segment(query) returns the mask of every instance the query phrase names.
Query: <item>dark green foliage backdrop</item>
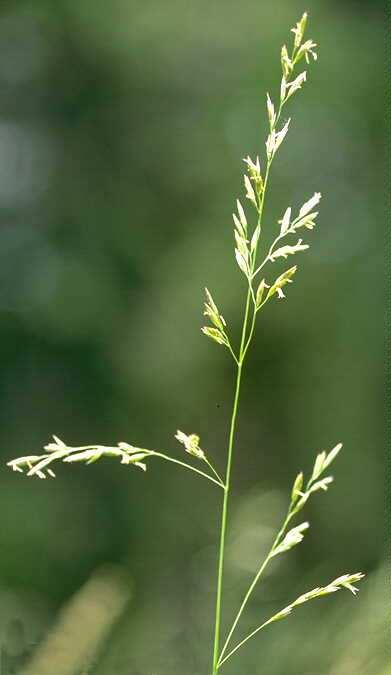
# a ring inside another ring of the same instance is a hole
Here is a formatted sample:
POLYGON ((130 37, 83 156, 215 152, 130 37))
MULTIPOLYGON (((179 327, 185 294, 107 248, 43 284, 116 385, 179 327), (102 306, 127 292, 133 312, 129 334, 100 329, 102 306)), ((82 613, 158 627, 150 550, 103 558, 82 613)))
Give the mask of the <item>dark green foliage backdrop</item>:
POLYGON ((27 642, 44 640, 60 608, 103 563, 117 563, 132 579, 132 600, 93 662, 96 675, 204 675, 209 662, 219 509, 218 496, 210 486, 170 466, 154 463, 145 474, 108 462, 86 467, 59 467, 55 482, 28 480, 4 469, 5 460, 38 451, 54 433, 72 444, 129 442, 180 453, 173 438, 176 428, 197 432, 220 466, 224 463, 233 374, 227 355, 201 335, 203 286, 208 285, 237 334, 244 287, 233 260, 231 212, 240 189, 244 155, 262 153, 266 131, 265 92, 276 93, 279 81, 279 49, 304 8, 311 12, 308 35, 320 44, 320 56, 303 91, 293 100, 291 133, 274 166, 266 222, 271 229, 289 203, 297 207, 318 189, 323 193, 319 226, 308 238, 312 244, 286 302, 270 306, 263 315, 245 381, 240 417, 229 555, 226 611, 231 613, 284 510, 286 491, 298 469, 309 469, 315 452, 343 440, 346 446, 335 468, 337 482, 329 493, 314 500, 307 513, 313 527, 305 545, 272 571, 247 616, 249 628, 302 592, 345 571, 364 570, 371 574, 359 601, 340 596, 320 603, 259 637, 228 670, 226 674, 313 675, 389 674, 381 644, 386 609, 382 597, 384 478, 382 395, 383 126, 382 117, 384 19, 381 4, 315 0, 307 8, 296 2, 133 0, 2 3, 0 15, 0 316, 2 355, 0 444, 2 461, 1 484, 0 628, 5 642, 10 621, 18 618, 25 627, 27 642))

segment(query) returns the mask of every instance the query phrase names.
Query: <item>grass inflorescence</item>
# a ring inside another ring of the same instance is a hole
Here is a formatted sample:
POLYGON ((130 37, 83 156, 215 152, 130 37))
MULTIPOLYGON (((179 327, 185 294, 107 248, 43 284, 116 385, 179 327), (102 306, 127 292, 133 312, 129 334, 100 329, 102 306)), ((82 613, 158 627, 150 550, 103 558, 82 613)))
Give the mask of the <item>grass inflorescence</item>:
POLYGON ((221 625, 223 602, 226 538, 238 413, 244 368, 249 349, 254 339, 257 319, 268 303, 284 299, 289 285, 296 277, 298 265, 290 265, 277 276, 272 272, 275 260, 287 260, 308 250, 310 245, 302 238, 316 226, 321 195, 318 191, 308 198, 294 216, 291 205, 285 208, 277 225, 272 244, 264 249, 262 237, 264 208, 273 161, 290 130, 291 118, 281 121, 282 115, 307 80, 307 70, 298 71, 304 63, 317 60, 316 43, 304 38, 308 16, 305 12, 293 29, 293 39, 290 49, 284 44, 281 50, 281 65, 282 73, 277 104, 266 94, 266 110, 269 129, 265 144, 265 156, 263 164, 259 158, 245 157, 244 189, 249 208, 245 209, 241 200, 236 199, 236 210, 233 214, 236 263, 245 282, 245 292, 242 329, 239 345, 235 345, 226 322, 210 291, 205 288, 206 298, 204 312, 208 324, 201 331, 217 344, 227 349, 236 369, 231 420, 229 430, 225 471, 221 476, 206 450, 201 448, 199 435, 178 430, 175 436, 194 463, 185 462, 161 451, 148 449, 124 442, 111 446, 95 444, 84 446, 70 446, 55 436, 40 455, 26 455, 10 461, 8 465, 15 471, 43 479, 55 476, 53 466, 58 462, 90 464, 104 457, 117 458, 122 464, 145 471, 152 460, 159 459, 170 462, 197 474, 219 488, 222 494, 211 675, 215 675, 232 656, 264 628, 287 617, 299 606, 345 588, 355 594, 358 590, 355 584, 363 578, 363 573, 344 574, 326 585, 301 594, 298 598, 256 627, 240 641, 234 644, 234 637, 240 620, 250 598, 262 580, 265 569, 275 557, 286 553, 303 541, 309 526, 307 520, 291 525, 314 494, 327 491, 334 478, 327 472, 343 446, 339 443, 329 451, 322 451, 317 456, 310 476, 306 482, 301 471, 293 482, 287 513, 270 549, 256 571, 222 644, 221 625))

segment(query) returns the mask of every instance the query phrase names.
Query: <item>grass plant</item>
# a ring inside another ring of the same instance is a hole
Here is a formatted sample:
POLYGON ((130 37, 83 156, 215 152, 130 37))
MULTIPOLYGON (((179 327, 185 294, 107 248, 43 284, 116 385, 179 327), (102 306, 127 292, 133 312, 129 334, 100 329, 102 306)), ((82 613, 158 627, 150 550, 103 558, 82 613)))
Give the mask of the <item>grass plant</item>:
POLYGON ((243 613, 254 592, 258 590, 266 568, 276 556, 282 555, 302 542, 309 527, 308 521, 293 523, 313 495, 329 488, 333 480, 328 471, 343 446, 340 442, 330 450, 318 453, 312 471, 307 480, 299 472, 293 483, 287 513, 270 549, 256 571, 226 636, 221 636, 226 539, 238 416, 242 382, 248 354, 254 340, 257 320, 268 304, 285 299, 285 292, 296 276, 297 266, 289 266, 277 276, 273 271, 275 261, 284 260, 308 250, 309 246, 301 237, 315 228, 321 194, 317 192, 306 200, 296 214, 290 206, 283 210, 270 246, 265 246, 263 241, 265 200, 268 192, 273 161, 289 131, 291 119, 283 117, 287 109, 307 79, 307 71, 301 66, 317 60, 316 43, 304 38, 308 15, 305 12, 292 31, 293 37, 290 49, 284 44, 281 50, 281 62, 282 74, 277 105, 267 93, 266 108, 269 128, 266 143, 264 163, 258 158, 245 157, 244 189, 248 207, 245 211, 241 200, 236 200, 236 211, 233 215, 236 263, 245 285, 243 320, 239 345, 235 345, 230 330, 211 293, 206 289, 205 315, 209 324, 201 329, 207 337, 227 350, 229 357, 233 359, 236 372, 225 471, 220 474, 206 450, 201 448, 199 435, 178 430, 175 437, 190 457, 186 462, 160 451, 148 449, 123 442, 110 447, 97 444, 72 447, 55 436, 45 448, 45 454, 22 456, 7 463, 13 470, 43 479, 55 476, 53 465, 59 462, 69 463, 80 462, 90 464, 104 457, 118 458, 122 464, 145 471, 149 462, 158 459, 173 463, 207 480, 220 491, 221 507, 213 645, 210 673, 214 675, 251 639, 268 626, 287 617, 298 607, 311 600, 345 589, 356 595, 357 588, 355 584, 363 578, 363 573, 345 574, 326 584, 303 594, 275 614, 265 620, 240 641, 235 641, 236 631, 243 613))

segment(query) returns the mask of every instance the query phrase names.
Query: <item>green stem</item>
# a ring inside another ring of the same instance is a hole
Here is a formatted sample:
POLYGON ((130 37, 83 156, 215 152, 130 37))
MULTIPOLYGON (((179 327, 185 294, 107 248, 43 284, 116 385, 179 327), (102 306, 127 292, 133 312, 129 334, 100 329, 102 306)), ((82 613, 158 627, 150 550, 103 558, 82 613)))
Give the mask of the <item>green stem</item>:
MULTIPOLYGON (((245 357, 253 336, 257 311, 254 303, 253 314, 249 336, 247 336, 247 331, 251 298, 254 302, 254 292, 252 286, 252 275, 249 280, 242 331, 239 356, 236 360, 237 366, 237 374, 229 437, 226 474, 224 496, 222 509, 219 554, 217 586, 216 601, 214 643, 213 656, 212 675, 216 675, 219 667, 219 653, 221 618, 222 595, 226 532, 233 452, 233 445, 236 427, 237 415, 240 396, 240 389, 243 365, 245 357)), ((258 217, 258 224, 261 228, 265 198, 273 156, 267 161, 262 196, 259 204, 258 217)), ((251 264, 251 275, 253 274, 256 262, 258 243, 254 251, 251 264)), ((279 108, 273 128, 278 124, 282 108, 281 102, 279 108)))
MULTIPOLYGON (((258 583, 272 557, 273 552, 280 542, 292 517, 294 514, 292 510, 292 504, 291 502, 287 515, 281 528, 276 537, 268 554, 254 578, 247 591, 227 637, 219 658, 218 664, 219 668, 228 657, 223 658, 233 634, 242 614, 255 587, 258 583)), ((236 651, 236 649, 232 651, 236 651)))
POLYGON ((223 483, 217 480, 211 476, 200 470, 186 463, 181 461, 159 452, 153 451, 149 451, 150 455, 159 457, 173 463, 177 464, 194 472, 206 478, 220 487, 226 489, 223 483))
POLYGON ((248 349, 251 343, 253 337, 256 321, 256 317, 258 309, 256 308, 254 303, 254 308, 253 313, 250 330, 249 332, 249 336, 245 346, 243 350, 243 358, 245 357, 248 349))
MULTIPOLYGON (((212 675, 216 675, 218 669, 220 636, 222 593, 224 565, 226 532, 232 463, 233 449, 233 443, 235 434, 241 382, 242 370, 245 356, 247 352, 253 331, 253 321, 250 336, 250 341, 246 340, 249 315, 250 302, 253 295, 253 290, 250 283, 247 292, 245 311, 243 323, 239 355, 237 362, 237 376, 230 428, 224 498, 223 502, 221 522, 219 556, 216 601, 215 624, 213 658, 212 675)), ((259 208, 258 219, 258 223, 261 227, 265 195, 269 174, 271 161, 269 161, 266 168, 263 193, 259 208)), ((257 253, 257 247, 254 252, 252 264, 252 272, 254 267, 257 253)))
POLYGON ((228 338, 228 337, 224 331, 223 333, 224 336, 227 340, 227 347, 229 350, 233 358, 237 365, 239 365, 239 362, 237 357, 233 350, 228 338))
POLYGON ((216 675, 218 666, 220 637, 222 595, 226 532, 232 463, 233 451, 233 445, 235 433, 240 391, 243 361, 242 354, 246 336, 251 294, 248 288, 242 331, 239 359, 237 369, 237 374, 229 437, 227 463, 225 483, 225 490, 223 502, 221 521, 220 539, 218 571, 216 601, 214 643, 213 656, 212 675, 216 675))
POLYGON ((219 667, 225 663, 232 655, 250 639, 255 635, 261 630, 272 622, 273 618, 272 616, 272 619, 270 619, 263 623, 263 624, 253 631, 248 635, 229 652, 219 663, 219 667))
POLYGON ((205 455, 204 460, 216 477, 221 485, 225 488, 224 483, 221 477, 212 464, 207 458, 205 455))

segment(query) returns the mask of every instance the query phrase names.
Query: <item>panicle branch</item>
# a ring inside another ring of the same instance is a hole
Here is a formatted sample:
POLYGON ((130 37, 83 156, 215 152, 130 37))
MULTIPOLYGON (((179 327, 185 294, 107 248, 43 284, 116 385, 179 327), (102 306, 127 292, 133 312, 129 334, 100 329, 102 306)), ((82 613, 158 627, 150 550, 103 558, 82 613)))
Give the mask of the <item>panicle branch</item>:
POLYGON ((335 579, 324 587, 317 587, 312 590, 301 595, 295 600, 287 606, 278 612, 254 630, 235 646, 219 663, 219 668, 237 651, 249 640, 264 628, 272 623, 279 621, 289 616, 296 607, 316 598, 323 597, 331 594, 343 589, 349 590, 355 596, 359 589, 354 585, 365 577, 364 573, 358 572, 351 574, 345 574, 335 579))
POLYGON ((343 445, 339 443, 328 452, 323 451, 317 455, 313 470, 305 488, 303 488, 304 482, 304 475, 301 471, 295 478, 291 492, 288 510, 284 521, 268 553, 259 568, 244 597, 240 607, 234 619, 219 657, 220 666, 229 657, 224 657, 243 612, 256 587, 261 580, 266 568, 273 557, 286 552, 303 541, 305 532, 309 529, 309 522, 304 522, 288 530, 288 526, 292 520, 302 509, 312 493, 321 490, 326 491, 333 480, 332 476, 322 477, 326 470, 336 458, 343 445))
POLYGON ((54 441, 43 447, 47 452, 41 455, 33 455, 23 456, 6 463, 10 468, 17 472, 23 473, 27 470, 27 476, 35 476, 41 479, 52 478, 56 475, 51 466, 56 460, 68 463, 82 462, 88 465, 104 457, 119 458, 122 464, 137 467, 146 472, 147 466, 144 460, 154 457, 158 457, 167 461, 177 464, 202 476, 224 489, 224 483, 204 451, 199 446, 200 438, 194 434, 187 435, 178 429, 175 438, 184 446, 187 453, 207 464, 208 468, 212 470, 213 476, 189 464, 158 451, 136 447, 125 442, 120 442, 115 446, 96 445, 78 446, 69 446, 56 436, 53 436, 54 441))

